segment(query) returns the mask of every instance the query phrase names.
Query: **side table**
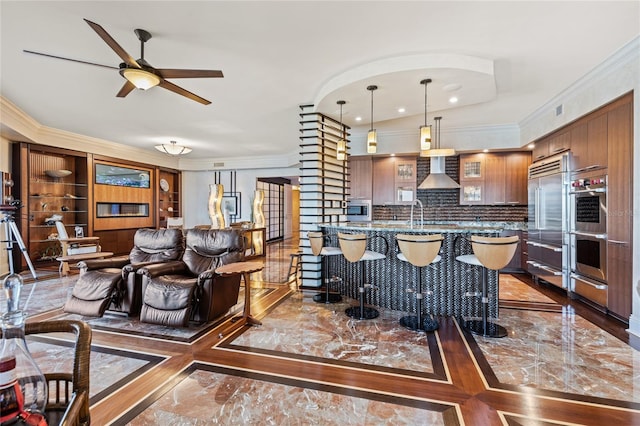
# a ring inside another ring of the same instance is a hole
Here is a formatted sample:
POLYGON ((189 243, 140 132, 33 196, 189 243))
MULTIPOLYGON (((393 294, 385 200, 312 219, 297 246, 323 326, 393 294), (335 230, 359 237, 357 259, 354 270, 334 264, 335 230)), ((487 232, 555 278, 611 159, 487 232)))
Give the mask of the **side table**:
POLYGON ((256 272, 261 271, 264 267, 263 262, 257 262, 239 262, 227 264, 216 268, 215 272, 222 276, 231 276, 241 274, 244 280, 245 290, 244 308, 242 317, 234 318, 233 321, 242 318, 246 319, 246 324, 250 326, 253 325, 261 325, 262 323, 258 320, 252 317, 250 313, 250 274, 256 272))

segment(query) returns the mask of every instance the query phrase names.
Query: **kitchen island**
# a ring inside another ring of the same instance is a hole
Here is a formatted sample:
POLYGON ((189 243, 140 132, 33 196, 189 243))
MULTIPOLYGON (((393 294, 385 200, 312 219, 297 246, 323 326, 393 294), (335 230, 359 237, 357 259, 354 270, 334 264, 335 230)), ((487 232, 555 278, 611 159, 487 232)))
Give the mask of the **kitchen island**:
MULTIPOLYGON (((461 263, 455 260, 456 256, 473 253, 468 239, 473 235, 498 236, 504 228, 497 226, 484 226, 480 224, 432 224, 411 226, 405 223, 348 222, 339 224, 319 224, 325 235, 330 236, 325 244, 338 246, 337 233, 365 233, 369 238, 367 249, 387 254, 385 259, 351 264, 342 256, 329 256, 324 258, 329 277, 336 276, 342 279, 339 285, 332 287, 332 291, 338 290, 344 295, 358 300, 358 284, 360 280, 360 273, 364 273, 366 281, 376 287, 365 293, 367 304, 394 310, 409 312, 415 312, 416 296, 406 290, 410 288, 417 288, 418 269, 412 265, 397 258, 398 249, 395 234, 442 234, 444 238, 440 253, 441 261, 422 269, 423 279, 423 291, 432 291, 424 297, 424 312, 447 316, 478 317, 481 311, 481 301, 479 297, 469 297, 464 295, 469 292, 478 292, 481 288, 481 268, 461 263)), ((498 272, 489 270, 489 318, 498 318, 498 272)))

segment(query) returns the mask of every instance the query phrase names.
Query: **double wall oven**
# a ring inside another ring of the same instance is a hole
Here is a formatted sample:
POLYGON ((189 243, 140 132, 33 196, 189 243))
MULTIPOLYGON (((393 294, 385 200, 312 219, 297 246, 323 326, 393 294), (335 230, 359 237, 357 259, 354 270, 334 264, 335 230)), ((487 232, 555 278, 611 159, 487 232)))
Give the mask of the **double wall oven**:
POLYGON ((607 182, 607 175, 601 174, 576 178, 571 182, 570 191, 572 211, 572 219, 570 228, 572 269, 571 276, 571 290, 604 307, 607 306, 607 182))

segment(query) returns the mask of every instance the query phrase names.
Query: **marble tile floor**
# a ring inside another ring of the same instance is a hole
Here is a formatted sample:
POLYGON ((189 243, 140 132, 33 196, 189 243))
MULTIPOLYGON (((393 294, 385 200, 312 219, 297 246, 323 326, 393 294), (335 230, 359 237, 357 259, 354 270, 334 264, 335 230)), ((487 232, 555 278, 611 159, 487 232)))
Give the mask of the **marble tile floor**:
MULTIPOLYGON (((594 311, 578 316, 571 303, 524 279, 501 275, 501 299, 519 302, 516 307, 501 308, 499 322, 511 332, 505 339, 486 339, 463 332, 453 318, 439 318, 441 328, 435 333, 412 333, 397 326, 395 321, 402 313, 385 311, 377 321, 352 321, 343 316, 342 309, 354 300, 330 306, 311 302, 312 291, 296 292, 294 284, 279 282, 289 265, 288 255, 281 255, 267 276, 277 278, 270 282, 263 274, 253 274, 251 288, 268 288, 274 290, 254 297, 251 312, 264 323, 258 328, 224 322, 193 342, 180 342, 94 329, 92 350, 108 357, 110 350, 118 350, 117 355, 139 359, 144 356, 153 358, 139 365, 137 360, 117 379, 105 382, 99 367, 113 363, 107 358, 92 362, 92 419, 94 424, 364 424, 455 424, 480 425, 507 424, 600 424, 640 425, 640 353, 623 341, 624 327, 613 325, 616 337, 594 324, 603 322, 594 311)), ((56 310, 37 316, 40 320, 55 316, 56 310)))

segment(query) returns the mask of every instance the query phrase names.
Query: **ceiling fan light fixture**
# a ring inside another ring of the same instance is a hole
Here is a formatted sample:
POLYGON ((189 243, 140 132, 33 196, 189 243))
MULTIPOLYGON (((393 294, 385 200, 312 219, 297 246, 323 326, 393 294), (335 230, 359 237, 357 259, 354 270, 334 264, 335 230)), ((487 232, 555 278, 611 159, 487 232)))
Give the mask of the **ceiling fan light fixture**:
POLYGON ((164 153, 175 156, 182 155, 190 153, 192 149, 188 147, 182 145, 178 145, 176 141, 170 141, 170 144, 165 144, 155 145, 156 149, 164 153))
POLYGON ((157 86, 161 81, 160 77, 155 74, 150 72, 143 69, 131 68, 125 68, 120 70, 120 74, 137 88, 142 90, 146 90, 153 87, 157 86))

